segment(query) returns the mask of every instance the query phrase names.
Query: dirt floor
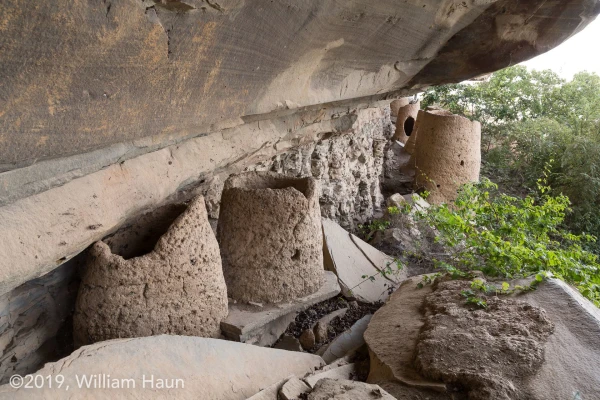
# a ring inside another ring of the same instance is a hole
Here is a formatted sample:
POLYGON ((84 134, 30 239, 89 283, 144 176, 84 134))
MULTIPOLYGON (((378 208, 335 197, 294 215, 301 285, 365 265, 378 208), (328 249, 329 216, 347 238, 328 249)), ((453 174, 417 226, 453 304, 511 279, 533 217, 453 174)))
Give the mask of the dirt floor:
POLYGON ((332 312, 342 308, 349 308, 343 317, 334 319, 329 325, 328 334, 328 338, 326 341, 319 343, 312 349, 308 352, 315 352, 322 346, 328 343, 343 332, 351 327, 357 321, 368 314, 372 314, 383 305, 383 303, 371 304, 349 301, 342 296, 339 296, 314 305, 302 312, 298 314, 294 322, 292 322, 286 331, 285 334, 299 338, 304 331, 314 326, 320 318, 332 312))

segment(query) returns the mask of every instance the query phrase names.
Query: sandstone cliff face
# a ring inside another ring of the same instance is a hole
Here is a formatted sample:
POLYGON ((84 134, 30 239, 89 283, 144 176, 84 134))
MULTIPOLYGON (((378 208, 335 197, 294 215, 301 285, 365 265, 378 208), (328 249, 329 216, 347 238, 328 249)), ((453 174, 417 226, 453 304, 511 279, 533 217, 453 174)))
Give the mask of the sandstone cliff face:
POLYGON ((254 116, 368 96, 383 98, 400 91, 415 91, 419 86, 458 81, 502 68, 550 49, 584 26, 598 11, 597 0, 467 1, 432 0, 398 2, 394 0, 308 1, 222 0, 217 3, 200 0, 115 0, 100 2, 61 0, 33 4, 19 0, 5 0, 0 19, 1 74, 0 133, 3 145, 0 149, 0 170, 9 170, 41 160, 79 154, 119 143, 128 143, 131 148, 165 146, 171 141, 242 124, 254 116))

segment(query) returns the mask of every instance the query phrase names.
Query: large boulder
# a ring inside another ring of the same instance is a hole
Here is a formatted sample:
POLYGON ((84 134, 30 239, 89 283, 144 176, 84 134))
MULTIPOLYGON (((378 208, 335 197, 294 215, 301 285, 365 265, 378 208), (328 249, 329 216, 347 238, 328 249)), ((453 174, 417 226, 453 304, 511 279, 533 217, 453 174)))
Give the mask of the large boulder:
POLYGON ((425 297, 433 291, 430 285, 418 290, 417 285, 423 277, 418 276, 405 280, 383 307, 374 314, 364 334, 364 338, 369 349, 371 364, 368 382, 377 383, 388 381, 397 381, 408 386, 439 391, 445 391, 445 385, 441 382, 426 378, 420 375, 413 363, 414 352, 418 343, 418 335, 424 324, 421 308, 425 297))
POLYGON ((217 337, 220 333, 220 323, 227 315, 227 292, 223 275, 218 245, 208 221, 203 197, 197 197, 175 220, 149 253, 140 256, 127 259, 118 254, 114 254, 105 242, 97 242, 91 249, 88 263, 77 298, 74 320, 74 339, 76 346, 117 338, 150 336, 164 333, 208 337, 217 337))
POLYGON ((222 194, 218 230, 218 235, 229 296, 235 300, 274 303, 303 297, 318 291, 323 282, 323 265, 321 219, 319 203, 319 188, 315 178, 294 178, 268 172, 249 172, 230 176, 227 180, 222 194))
POLYGON ((398 284, 406 277, 406 273, 394 258, 383 253, 341 227, 333 221, 324 218, 322 222, 324 239, 323 245, 325 268, 336 273, 344 295, 355 298, 360 301, 372 303, 385 300, 398 284))
POLYGON ((463 293, 471 286, 469 281, 440 279, 432 285, 426 284, 421 288, 416 287, 422 277, 408 279, 390 298, 387 304, 375 313, 365 334, 371 357, 371 368, 368 381, 392 388, 394 395, 418 392, 428 393, 433 398, 445 398, 450 395, 446 387, 458 388, 472 399, 501 399, 600 398, 600 312, 577 292, 561 281, 549 280, 540 284, 537 289, 522 295, 488 295, 478 292, 477 296, 488 303, 484 309, 467 303, 463 293), (398 383, 411 388, 405 390, 398 383))
POLYGON ((182 399, 243 400, 291 375, 302 376, 325 364, 320 357, 305 353, 291 352, 214 339, 163 335, 144 338, 114 340, 83 347, 62 360, 48 364, 36 374, 52 377, 54 386, 30 389, 26 388, 15 389, 8 385, 0 386, 0 399, 55 399, 74 398, 97 399, 115 398, 122 399, 182 399), (65 380, 59 389, 57 383, 63 376, 65 380))
POLYGON ((551 279, 539 285, 538 289, 523 295, 522 299, 530 304, 544 309, 547 317, 554 325, 554 333, 548 338, 545 348, 545 361, 541 366, 536 375, 528 382, 527 387, 533 398, 542 400, 551 398, 570 399, 600 399, 600 310, 569 285, 557 279, 551 279))

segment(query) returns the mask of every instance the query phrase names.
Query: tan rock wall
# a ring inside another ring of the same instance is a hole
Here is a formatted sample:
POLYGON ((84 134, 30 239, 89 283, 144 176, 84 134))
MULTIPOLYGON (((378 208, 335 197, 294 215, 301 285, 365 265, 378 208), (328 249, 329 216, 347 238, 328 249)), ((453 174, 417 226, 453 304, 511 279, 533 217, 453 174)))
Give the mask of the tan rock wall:
POLYGON ((127 259, 112 253, 110 248, 105 242, 98 242, 92 246, 77 300, 74 318, 74 340, 76 346, 117 338, 150 336, 161 334, 171 334, 210 337, 217 337, 220 333, 219 323, 227 316, 227 295, 217 243, 208 221, 203 198, 199 197, 192 201, 185 211, 175 220, 150 253, 127 259))
POLYGON ((270 172, 247 172, 239 175, 233 175, 226 180, 221 200, 221 207, 217 231, 229 297, 237 300, 274 303, 302 297, 317 291, 322 284, 323 266, 321 217, 318 199, 319 189, 315 178, 292 178, 270 172))

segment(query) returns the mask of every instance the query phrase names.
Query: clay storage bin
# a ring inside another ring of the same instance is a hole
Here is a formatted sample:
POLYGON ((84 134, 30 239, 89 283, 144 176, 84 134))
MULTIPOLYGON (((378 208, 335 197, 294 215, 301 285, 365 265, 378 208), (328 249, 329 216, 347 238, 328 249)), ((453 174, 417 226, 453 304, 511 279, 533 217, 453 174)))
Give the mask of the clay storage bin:
POLYGON ((406 97, 408 98, 404 98, 393 100, 390 104, 390 111, 391 111, 390 115, 392 119, 392 122, 396 122, 396 119, 398 115, 399 109, 410 104, 410 98, 406 97))
POLYGON ((230 176, 225 183, 222 195, 217 234, 220 245, 224 272, 230 298, 242 301, 274 303, 302 297, 315 292, 320 288, 324 271, 322 248, 323 244, 317 180, 310 178, 294 178, 270 172, 249 172, 230 176))
POLYGON ((420 109, 420 102, 415 103, 406 105, 400 108, 397 115, 396 123, 396 127, 393 139, 398 141, 404 144, 408 141, 410 136, 415 130, 415 126, 418 113, 420 109))
POLYGON ((74 318, 74 339, 76 347, 108 339, 170 334, 209 337, 218 337, 220 333, 220 323, 228 314, 227 295, 218 245, 208 221, 203 196, 194 199, 170 225, 149 253, 128 259, 113 253, 106 242, 97 242, 91 247, 87 267, 79 290, 74 318))
POLYGON ((411 155, 414 155, 418 134, 418 130, 421 118, 424 112, 423 110, 418 110, 416 119, 411 135, 408 137, 404 148, 405 152, 411 155))
POLYGON ((418 142, 418 133, 419 123, 420 119, 424 117, 425 112, 429 112, 435 114, 452 116, 450 115, 454 115, 448 111, 435 106, 430 106, 425 110, 419 110, 417 114, 417 118, 414 127, 413 132, 405 145, 405 151, 412 156, 410 158, 407 164, 400 169, 406 173, 410 172, 414 176, 415 171, 416 167, 416 157, 415 152, 418 142))
POLYGON ((481 130, 480 123, 460 116, 454 115, 442 110, 419 113, 419 119, 418 138, 415 149, 416 171, 416 185, 428 189, 432 193, 427 200, 431 203, 438 204, 451 201, 456 198, 458 188, 464 183, 478 181, 481 163, 481 152, 480 148, 481 136, 481 130))

